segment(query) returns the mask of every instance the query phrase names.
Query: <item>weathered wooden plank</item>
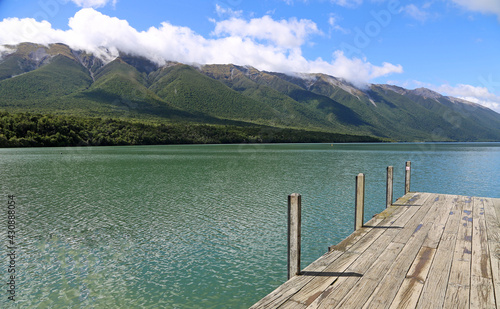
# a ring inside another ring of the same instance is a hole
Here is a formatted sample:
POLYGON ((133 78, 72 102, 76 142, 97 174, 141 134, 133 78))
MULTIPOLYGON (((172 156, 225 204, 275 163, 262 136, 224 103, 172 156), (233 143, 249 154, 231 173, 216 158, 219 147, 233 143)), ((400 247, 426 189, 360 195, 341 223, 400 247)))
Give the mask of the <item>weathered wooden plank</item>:
POLYGON ((354 230, 357 230, 363 226, 364 220, 364 211, 365 189, 365 176, 362 172, 356 176, 356 180, 355 191, 356 192, 355 199, 355 219, 354 230))
POLYGON ((421 206, 419 216, 416 215, 414 221, 413 219, 406 225, 404 230, 395 237, 394 242, 402 242, 405 246, 394 262, 389 272, 383 278, 372 295, 368 300, 363 308, 386 308, 390 306, 402 285, 405 277, 412 265, 421 249, 421 247, 426 238, 429 231, 434 222, 436 215, 439 211, 434 205, 435 199, 435 195, 431 195, 424 205, 421 206))
MULTIPOLYGON (((412 206, 426 200, 429 196, 426 194, 415 194, 405 201, 405 208, 409 212, 404 212, 404 216, 400 216, 399 214, 395 214, 390 217, 383 217, 389 212, 393 213, 390 208, 383 212, 379 217, 387 218, 377 226, 371 221, 366 224, 365 227, 376 227, 377 230, 388 229, 376 242, 345 271, 352 274, 363 274, 368 268, 385 249, 399 231, 410 219, 418 209, 412 206)), ((360 277, 352 276, 341 277, 333 284, 327 287, 308 308, 325 307, 329 308, 337 305, 340 301, 351 289, 358 281, 360 277)), ((401 210, 404 206, 397 206, 395 209, 401 210)))
POLYGON ((391 242, 381 256, 376 260, 374 264, 356 284, 346 296, 341 299, 336 299, 334 295, 330 294, 337 304, 335 307, 328 306, 329 303, 324 301, 320 304, 319 308, 360 308, 364 305, 377 285, 381 276, 388 272, 395 259, 404 247, 403 244, 391 242))
POLYGON ((379 228, 382 226, 394 226, 398 227, 403 225, 413 216, 414 212, 413 206, 423 201, 428 198, 429 194, 425 193, 409 193, 409 194, 399 199, 398 204, 386 209, 382 212, 376 215, 364 225, 362 229, 355 231, 345 239, 338 244, 329 247, 329 251, 346 251, 358 241, 364 237, 370 237, 369 234, 374 232, 373 227, 379 228))
MULTIPOLYGON (((322 273, 312 274, 313 278, 311 281, 279 307, 280 309, 295 308, 305 308, 311 304, 324 290, 341 276, 350 264, 358 258, 360 254, 353 252, 344 252, 337 260, 326 268, 322 273)), ((302 275, 307 276, 308 274, 302 275)))
POLYGON ((419 252, 415 260, 407 274, 402 284, 391 305, 390 309, 415 308, 427 277, 430 267, 434 257, 436 248, 422 247, 419 252))
POLYGON ((336 246, 331 247, 331 251, 304 269, 303 274, 292 278, 251 308, 259 308, 406 308, 495 308, 500 295, 500 199, 470 198, 448 195, 409 193, 368 222, 364 226, 336 246))
POLYGON ((389 166, 387 167, 386 184, 386 208, 390 207, 392 205, 393 201, 393 166, 389 166))
POLYGON ((397 199, 393 205, 396 206, 419 205, 415 202, 418 202, 418 199, 422 200, 423 197, 430 195, 430 193, 414 192, 415 193, 410 192, 409 193, 397 199))
POLYGON ((471 275, 491 279, 492 277, 492 272, 488 247, 488 239, 485 214, 484 199, 474 199, 473 222, 472 247, 472 256, 471 275))
MULTIPOLYGON (((333 274, 344 272, 350 274, 358 274, 358 273, 350 270, 346 270, 343 265, 349 266, 346 261, 353 263, 369 248, 388 227, 396 227, 396 229, 391 229, 392 237, 397 234, 397 227, 406 223, 412 217, 406 211, 405 215, 391 222, 388 217, 379 223, 378 228, 374 229, 355 245, 346 251, 354 254, 346 256, 346 260, 341 263, 336 262, 334 263, 339 265, 333 265, 324 269, 323 272, 333 274)), ((325 275, 319 276, 308 282, 306 286, 288 300, 289 304, 284 304, 281 308, 304 308, 310 305, 334 282, 344 275, 340 274, 337 276, 331 276, 325 275)), ((414 198, 408 200, 406 205, 412 205, 422 200, 426 201, 430 195, 428 194, 423 194, 419 195, 414 195, 414 198)), ((419 209, 412 206, 407 210, 412 213, 415 212, 419 209)), ((385 242, 385 246, 387 246, 389 242, 385 242)), ((340 256, 339 260, 343 258, 340 256)))
POLYGON ((488 242, 488 247, 491 269, 495 298, 498 306, 500 306, 500 199, 493 199, 485 198, 481 200, 484 208, 488 242))
MULTIPOLYGON (((418 210, 418 214, 413 217, 405 224, 404 229, 400 231, 393 241, 398 242, 405 244, 423 225, 429 223, 433 223, 436 219, 436 213, 438 213, 439 209, 433 206, 435 202, 436 196, 432 194, 428 194, 426 198, 418 210), (425 216, 425 221, 422 221, 425 216)), ((432 224, 428 227, 432 226, 432 224)))
POLYGON ((340 277, 345 275, 346 269, 364 253, 385 231, 382 229, 373 229, 370 233, 361 239, 355 244, 347 250, 337 259, 323 270, 321 274, 314 272, 303 271, 303 276, 311 275, 308 273, 316 274, 316 276, 303 287, 300 291, 296 293, 284 304, 279 308, 305 308, 311 304, 324 290, 340 277))
POLYGON ((473 223, 472 208, 472 198, 465 198, 461 215, 461 220, 458 226, 457 239, 454 251, 452 264, 444 304, 444 308, 466 308, 469 306, 470 284, 470 273, 472 257, 472 229, 473 223))
POLYGON ((345 272, 347 274, 360 274, 356 276, 347 276, 339 277, 339 279, 325 289, 324 292, 319 295, 307 308, 331 308, 338 304, 343 297, 352 289, 360 278, 386 250, 391 241, 394 237, 396 229, 392 229, 386 232, 380 237, 353 263, 349 266, 345 272))
POLYGON ((488 237, 488 241, 491 242, 500 243, 500 199, 494 199, 484 198, 482 202, 483 202, 483 206, 485 210, 485 217, 487 225, 488 237))
POLYGON ((446 223, 449 217, 448 215, 450 212, 453 205, 452 200, 455 196, 445 195, 437 195, 434 199, 434 206, 438 211, 436 218, 431 228, 423 245, 425 247, 433 248, 437 248, 440 241, 445 228, 446 223))
MULTIPOLYGON (((290 279, 253 305, 251 309, 262 308, 277 308, 289 299, 293 295, 299 291, 310 281, 315 277, 311 276, 297 276, 290 279)), ((352 234, 338 244, 330 248, 331 250, 306 267, 302 272, 322 272, 328 266, 341 256, 343 252, 348 250, 375 229, 369 228, 362 228, 352 234)), ((376 226, 380 224, 385 225, 390 223, 393 218, 406 217, 403 214, 411 208, 400 206, 394 206, 385 210, 380 214, 371 219, 366 226, 376 226)), ((401 199, 405 203, 409 205, 413 203, 418 202, 421 198, 427 196, 424 194, 411 193, 401 199)))
MULTIPOLYGON (((296 276, 285 282, 252 306, 251 309, 262 308, 277 308, 306 285, 309 281, 313 279, 313 276, 296 276)), ((354 232, 345 239, 335 246, 330 247, 329 251, 308 266, 302 271, 306 272, 321 272, 329 265, 335 261, 342 253, 350 248, 372 230, 364 228, 354 232)), ((388 221, 391 215, 378 215, 370 220, 367 224, 376 225, 384 220, 388 221)), ((393 207, 390 209, 385 210, 389 213, 393 212, 400 215, 407 210, 402 207, 393 207)), ((409 194, 408 200, 410 199, 416 194, 409 194)))
POLYGON ((423 288, 419 301, 416 308, 428 309, 429 308, 442 308, 445 298, 455 245, 456 243, 458 227, 461 219, 460 215, 463 207, 463 199, 457 196, 454 197, 453 205, 449 214, 445 229, 438 247, 426 281, 423 288))
POLYGON ((401 228, 409 221, 418 209, 412 206, 421 204, 429 198, 429 193, 409 193, 409 194, 399 199, 397 203, 376 215, 364 225, 364 227, 354 232, 349 236, 338 244, 329 247, 329 251, 346 251, 363 237, 372 237, 368 234, 374 233, 374 228, 379 229, 385 226, 391 228, 401 228))
POLYGON ((497 308, 495 301, 494 289, 492 280, 489 278, 478 277, 473 275, 471 278, 471 287, 470 304, 470 308, 482 308, 493 309, 497 308))
POLYGON ((411 162, 409 161, 406 162, 405 171, 405 194, 406 194, 411 191, 410 190, 411 172, 411 162))
POLYGON ((450 196, 446 195, 434 195, 430 198, 433 203, 432 208, 429 212, 428 216, 434 216, 433 222, 420 251, 417 257, 405 278, 402 285, 390 308, 415 308, 427 277, 428 272, 437 247, 443 233, 446 222, 452 206, 450 196))
POLYGON ((367 228, 375 227, 379 228, 387 225, 385 222, 392 224, 396 224, 397 227, 403 227, 411 218, 418 209, 412 206, 421 206, 430 197, 430 193, 410 193, 398 199, 391 207, 387 208, 382 212, 374 216, 374 218, 365 224, 364 227, 369 227, 367 228), (375 222, 373 219, 378 219, 385 220, 383 224, 381 221, 375 222), (391 219, 388 221, 385 219, 391 219))
POLYGON ((410 209, 406 207, 391 207, 376 215, 369 221, 364 225, 364 228, 355 231, 338 244, 328 247, 329 251, 346 251, 348 247, 353 245, 357 241, 363 237, 374 230, 372 228, 377 226, 380 224, 384 225, 387 224, 392 224, 398 217, 404 216, 405 212, 410 209))
POLYGON ((498 275, 500 264, 492 268, 492 263, 496 258, 490 255, 489 244, 495 243, 493 235, 488 235, 488 232, 494 232, 494 225, 498 226, 498 221, 493 207, 493 203, 492 199, 474 198, 473 220, 472 255, 471 278, 470 308, 496 308, 495 299, 495 288, 493 279, 495 271, 498 275), (493 228, 488 230, 487 225, 488 219, 493 228))
MULTIPOLYGON (((311 276, 295 276, 287 281, 283 284, 278 287, 273 291, 252 306, 251 308, 277 308, 303 287, 308 282, 314 278, 311 276)), ((327 266, 337 259, 344 252, 336 251, 332 251, 327 253, 308 266, 304 271, 306 271, 306 269, 313 270, 320 272, 327 266)))
POLYGON ((422 235, 420 236, 412 237, 405 246, 394 262, 389 271, 383 278, 363 308, 386 308, 390 306, 396 294, 401 286, 405 276, 411 266, 417 255, 425 238, 425 235, 430 228, 431 224, 424 224, 417 233, 422 235))
POLYGON ((387 256, 382 255, 380 259, 376 260, 373 265, 352 289, 342 302, 340 302, 339 307, 354 308, 360 308, 366 303, 370 296, 365 289, 370 289, 374 291, 382 278, 388 273, 402 271, 406 272, 410 266, 412 261, 405 260, 401 255, 403 251, 410 256, 414 253, 411 251, 416 250, 414 256, 418 253, 419 247, 418 242, 422 243, 425 238, 426 230, 430 228, 430 224, 422 228, 420 224, 427 213, 431 205, 429 202, 431 195, 427 194, 421 206, 412 206, 411 211, 415 214, 409 220, 405 220, 401 230, 396 232, 398 233, 389 246, 400 250, 396 252, 396 260, 389 260, 383 259, 387 256), (407 242, 411 244, 404 249, 403 248, 407 242), (414 237, 409 241, 412 235, 419 235, 414 237), (409 233, 406 233, 407 228, 411 230, 409 233), (402 233, 407 236, 399 237, 402 233), (398 241, 394 240, 398 237, 398 241), (396 246, 397 243, 401 246, 396 246))
POLYGON ((288 196, 288 279, 300 274, 301 266, 300 268, 301 252, 301 195, 296 193, 295 193, 288 196))

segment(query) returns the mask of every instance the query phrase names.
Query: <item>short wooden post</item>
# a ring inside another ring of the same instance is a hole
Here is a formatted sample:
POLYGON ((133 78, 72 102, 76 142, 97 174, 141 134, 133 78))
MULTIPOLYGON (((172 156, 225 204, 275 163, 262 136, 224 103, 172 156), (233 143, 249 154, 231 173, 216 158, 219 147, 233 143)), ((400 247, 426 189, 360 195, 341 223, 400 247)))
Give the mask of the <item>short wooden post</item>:
POLYGON ((296 193, 295 193, 288 196, 288 279, 300 274, 301 240, 301 195, 296 193))
POLYGON ((355 230, 357 230, 363 226, 364 216, 364 206, 365 184, 365 176, 362 172, 356 176, 356 188, 355 211, 355 230))
POLYGON ((405 194, 408 194, 406 193, 410 192, 410 187, 411 169, 411 162, 409 161, 406 162, 405 175, 405 194))
POLYGON ((388 166, 387 169, 386 191, 386 208, 391 206, 393 201, 393 166, 388 166))

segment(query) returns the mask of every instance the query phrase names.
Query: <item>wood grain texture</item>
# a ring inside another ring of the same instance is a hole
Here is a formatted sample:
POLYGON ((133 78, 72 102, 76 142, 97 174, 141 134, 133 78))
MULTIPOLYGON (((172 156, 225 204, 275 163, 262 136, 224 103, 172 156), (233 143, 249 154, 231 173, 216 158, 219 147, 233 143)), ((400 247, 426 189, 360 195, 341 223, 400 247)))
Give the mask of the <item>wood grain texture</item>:
POLYGON ((500 306, 500 199, 491 199, 485 198, 481 200, 484 208, 484 213, 485 217, 488 242, 488 249, 491 268, 493 285, 495 297, 497 302, 497 306, 500 306))
POLYGON ((416 192, 410 193, 399 199, 340 243, 329 248, 328 252, 303 270, 299 276, 293 277, 257 303, 251 308, 298 308, 302 309, 333 308, 497 308, 500 295, 500 199, 470 197, 416 192))
POLYGON ((355 224, 354 229, 356 230, 360 229, 363 225, 364 221, 364 210, 365 188, 365 175, 361 173, 356 176, 356 183, 355 210, 355 224))
POLYGON ((419 252, 409 271, 405 277, 401 286, 390 307, 390 309, 415 308, 418 301, 429 271, 435 254, 436 248, 422 247, 419 252))
POLYGON ((390 207, 392 205, 393 199, 393 166, 389 166, 387 167, 386 186, 386 208, 390 207))
POLYGON ((288 196, 288 279, 300 274, 301 266, 300 268, 301 252, 301 195, 296 193, 295 193, 288 196))
POLYGON ((444 308, 466 308, 469 306, 471 262, 472 260, 472 227, 473 223, 472 208, 472 201, 469 197, 462 200, 463 206, 460 221, 458 225, 457 240, 455 245, 449 279, 448 280, 448 286, 445 297, 444 308))
POLYGON ((404 190, 405 195, 410 192, 411 173, 411 162, 409 161, 407 161, 405 167, 405 192, 404 190))

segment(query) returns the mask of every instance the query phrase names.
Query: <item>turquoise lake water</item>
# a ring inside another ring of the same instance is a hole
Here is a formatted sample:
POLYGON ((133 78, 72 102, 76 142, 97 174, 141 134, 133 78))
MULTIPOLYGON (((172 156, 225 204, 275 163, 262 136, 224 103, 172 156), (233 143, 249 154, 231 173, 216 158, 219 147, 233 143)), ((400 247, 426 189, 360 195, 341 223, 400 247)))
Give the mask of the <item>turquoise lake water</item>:
POLYGON ((404 194, 404 163, 412 160, 411 191, 418 191, 492 197, 500 197, 500 143, 444 144, 324 144, 232 145, 201 145, 65 148, 0 149, 2 213, 0 236, 4 241, 2 281, 8 282, 7 195, 16 195, 16 303, 12 305, 4 288, 0 294, 2 306, 21 308, 247 308, 285 281, 287 257, 286 250, 287 194, 302 193, 302 262, 303 268, 326 252, 328 247, 339 242, 353 231, 355 176, 362 171, 366 176, 366 199, 365 222, 385 208, 385 175, 388 164, 394 166, 394 197, 404 194))

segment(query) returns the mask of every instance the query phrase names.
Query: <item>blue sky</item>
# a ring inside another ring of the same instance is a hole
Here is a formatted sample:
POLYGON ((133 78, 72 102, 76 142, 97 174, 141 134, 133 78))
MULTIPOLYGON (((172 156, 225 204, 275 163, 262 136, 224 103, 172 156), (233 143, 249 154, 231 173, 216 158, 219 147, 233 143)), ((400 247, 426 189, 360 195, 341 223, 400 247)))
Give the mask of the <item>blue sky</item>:
MULTIPOLYGON (((118 49, 148 57, 159 63, 169 60, 191 63, 233 63, 241 65, 250 65, 262 70, 311 73, 319 72, 345 78, 359 86, 369 83, 389 83, 409 88, 426 87, 442 93, 468 99, 500 112, 500 0, 434 0, 412 1, 384 0, 267 0, 263 1, 231 0, 197 1, 67 0, 0 0, 0 44, 15 44, 26 40, 44 44, 62 42, 74 47, 100 53, 111 60, 118 49)), ((4 47, 0 52, 7 53, 4 47)))

